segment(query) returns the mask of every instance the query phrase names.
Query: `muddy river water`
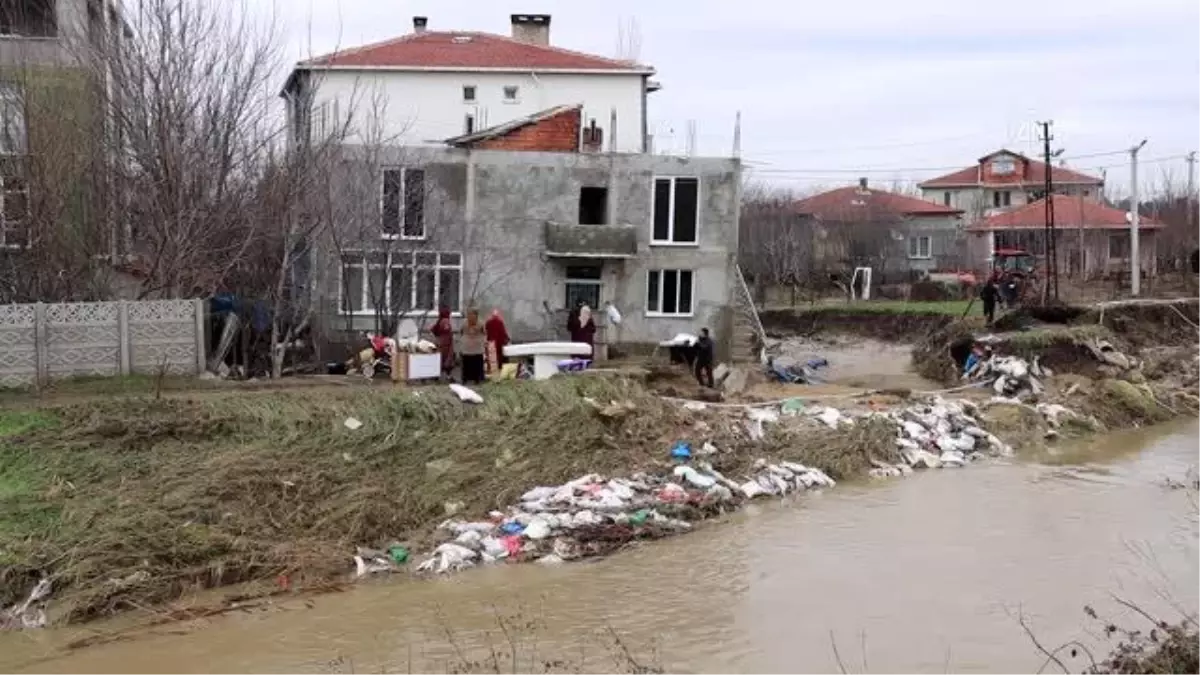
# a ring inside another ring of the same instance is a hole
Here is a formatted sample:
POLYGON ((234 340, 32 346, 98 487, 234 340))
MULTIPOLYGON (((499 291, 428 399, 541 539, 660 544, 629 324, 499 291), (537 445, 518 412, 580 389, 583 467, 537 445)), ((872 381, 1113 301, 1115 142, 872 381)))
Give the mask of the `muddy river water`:
POLYGON ((71 672, 265 671, 276 672, 361 672, 438 670, 500 652, 507 672, 510 644, 516 645, 519 671, 553 659, 577 669, 608 670, 618 660, 613 633, 636 659, 677 671, 836 672, 834 641, 847 668, 855 672, 1030 672, 1042 663, 1018 622, 1023 615, 1044 644, 1076 639, 1097 645, 1095 630, 1082 611, 1085 604, 1112 618, 1135 620, 1112 599, 1115 593, 1165 617, 1197 608, 1197 515, 1188 490, 1166 488, 1164 478, 1182 479, 1197 462, 1198 423, 1188 421, 1147 430, 1116 433, 1044 457, 927 473, 887 482, 852 485, 778 504, 760 504, 690 535, 653 543, 597 562, 559 566, 499 566, 424 583, 397 579, 362 584, 349 592, 284 602, 276 609, 170 626, 163 632, 66 652, 65 643, 113 627, 102 624, 0 636, 0 670, 71 672))

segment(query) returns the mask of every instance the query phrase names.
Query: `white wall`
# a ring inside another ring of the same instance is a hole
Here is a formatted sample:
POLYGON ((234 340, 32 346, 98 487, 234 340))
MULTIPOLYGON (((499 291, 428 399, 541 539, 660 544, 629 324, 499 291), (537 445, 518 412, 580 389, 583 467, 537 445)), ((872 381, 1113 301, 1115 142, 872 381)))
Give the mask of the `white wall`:
POLYGON ((598 127, 604 129, 605 150, 611 138, 609 127, 612 108, 617 112, 617 151, 633 152, 642 151, 642 74, 550 74, 474 72, 386 71, 321 71, 314 73, 315 94, 314 111, 324 104, 344 121, 352 108, 356 111, 352 127, 357 126, 360 135, 349 142, 372 142, 380 137, 410 145, 441 141, 465 133, 465 115, 475 114, 475 131, 559 105, 583 103, 585 125, 594 118, 598 127), (382 134, 363 133, 363 125, 376 118, 383 118, 382 134), (504 101, 504 86, 519 86, 517 103, 504 101), (476 100, 470 103, 463 101, 463 85, 476 86, 476 100))

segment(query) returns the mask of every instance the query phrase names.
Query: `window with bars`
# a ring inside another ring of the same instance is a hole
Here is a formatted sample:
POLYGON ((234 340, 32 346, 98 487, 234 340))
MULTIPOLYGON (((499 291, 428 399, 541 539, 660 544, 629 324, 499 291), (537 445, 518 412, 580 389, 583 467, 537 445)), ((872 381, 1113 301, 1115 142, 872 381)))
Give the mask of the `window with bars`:
POLYGON ((406 168, 388 168, 383 170, 381 192, 381 225, 382 237, 390 239, 424 239, 426 234, 424 216, 425 192, 425 173, 424 169, 406 168))
POLYGON ((652 316, 691 316, 693 312, 694 284, 694 273, 690 270, 665 270, 649 270, 648 276, 646 314, 652 316))
POLYGON ((652 211, 653 215, 651 243, 655 245, 696 245, 698 241, 699 213, 699 179, 694 177, 659 177, 654 180, 653 204, 652 211))
POLYGON ((415 251, 348 253, 341 258, 340 307, 344 314, 374 314, 378 311, 392 315, 423 314, 435 313, 443 304, 456 314, 462 310, 462 255, 458 253, 415 251))

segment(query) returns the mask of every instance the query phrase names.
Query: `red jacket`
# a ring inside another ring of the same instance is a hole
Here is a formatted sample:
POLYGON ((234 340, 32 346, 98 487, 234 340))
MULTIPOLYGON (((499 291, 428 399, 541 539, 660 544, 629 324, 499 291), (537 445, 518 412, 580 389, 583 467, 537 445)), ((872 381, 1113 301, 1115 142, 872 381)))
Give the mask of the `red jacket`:
POLYGON ((489 342, 493 342, 502 347, 508 344, 510 340, 507 330, 502 318, 494 316, 488 319, 485 323, 485 330, 486 338, 489 342))

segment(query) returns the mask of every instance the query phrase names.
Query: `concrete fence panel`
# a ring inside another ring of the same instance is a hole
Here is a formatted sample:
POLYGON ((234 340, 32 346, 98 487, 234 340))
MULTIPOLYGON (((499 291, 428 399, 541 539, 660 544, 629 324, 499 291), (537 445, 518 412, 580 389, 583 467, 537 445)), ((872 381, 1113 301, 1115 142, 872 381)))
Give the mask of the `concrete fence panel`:
POLYGON ((0 305, 0 386, 22 386, 42 384, 53 378, 80 376, 109 376, 135 373, 152 374, 163 368, 174 374, 198 374, 203 368, 205 351, 204 334, 204 302, 196 300, 116 301, 112 302, 0 305))

